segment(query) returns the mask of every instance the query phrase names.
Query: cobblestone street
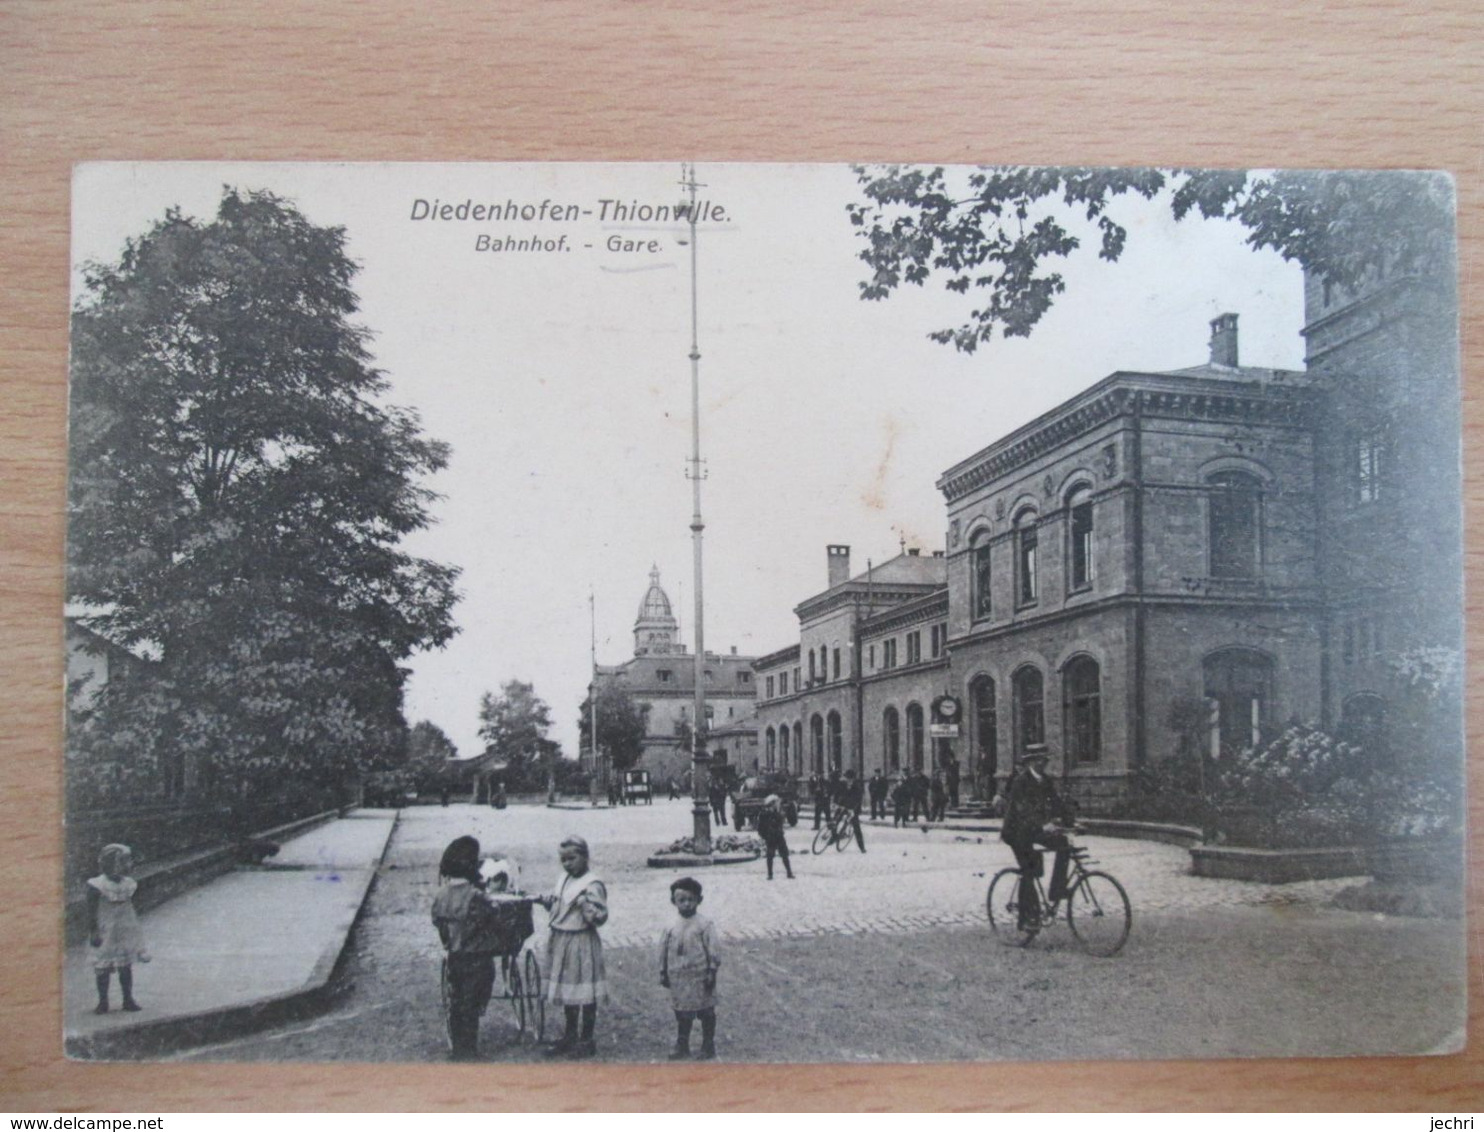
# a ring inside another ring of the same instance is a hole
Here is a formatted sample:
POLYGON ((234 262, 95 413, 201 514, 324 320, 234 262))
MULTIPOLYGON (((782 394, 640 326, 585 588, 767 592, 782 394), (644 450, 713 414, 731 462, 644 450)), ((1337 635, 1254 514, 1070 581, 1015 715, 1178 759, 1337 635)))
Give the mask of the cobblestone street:
MULTIPOLYGON (((780 867, 770 885, 762 861, 696 871, 706 889, 705 910, 726 939, 743 940, 840 933, 910 931, 984 922, 984 894, 989 875, 1015 862, 996 834, 962 833, 939 829, 866 827, 866 854, 853 845, 845 851, 811 855, 812 823, 807 809, 788 837, 798 880, 787 882, 780 867)), ((517 857, 527 889, 547 891, 556 876, 555 845, 561 831, 581 833, 592 846, 595 868, 610 881, 610 920, 603 934, 608 947, 638 946, 657 940, 669 917, 668 885, 681 871, 647 869, 644 858, 661 845, 690 830, 688 802, 657 802, 654 806, 578 811, 518 807, 499 812, 468 807, 456 820, 427 807, 405 810, 394 847, 395 860, 425 860, 435 869, 450 820, 462 821, 484 844, 517 857)), ((1227 906, 1321 904, 1355 880, 1320 881, 1275 887, 1189 876, 1187 850, 1157 843, 1106 838, 1084 838, 1100 868, 1118 877, 1128 891, 1136 913, 1227 906)))
MULTIPOLYGON (((1461 1040, 1464 936, 1458 922, 1375 917, 1327 907, 1346 880, 1273 887, 1189 877, 1185 850, 1146 842, 1087 839, 1101 866, 1124 882, 1134 907, 1134 929, 1126 951, 1110 961, 1086 957, 1059 926, 1025 950, 999 946, 983 921, 986 878, 1011 858, 993 835, 867 829, 868 851, 810 855, 807 817, 790 834, 798 880, 766 880, 762 863, 695 870, 725 944, 719 1040, 728 1059, 790 1061, 1091 1058, 1438 1052, 1461 1040)), ((188 1059, 436 1060, 446 1056, 436 989, 440 950, 428 920, 439 853, 450 838, 467 832, 520 863, 526 890, 547 891, 556 875, 556 842, 568 831, 587 837, 610 892, 611 919, 603 931, 613 1002, 600 1014, 599 1057, 608 1061, 662 1059, 674 1028, 665 992, 655 984, 653 944, 669 918, 668 884, 679 873, 645 868, 644 857, 689 828, 688 804, 657 802, 653 807, 601 810, 413 808, 404 811, 361 925, 339 1005, 322 1018, 182 1055, 188 1059)), ((489 1060, 522 1062, 539 1056, 531 1040, 517 1041, 509 1005, 496 1001, 485 1016, 484 1045, 489 1060)))

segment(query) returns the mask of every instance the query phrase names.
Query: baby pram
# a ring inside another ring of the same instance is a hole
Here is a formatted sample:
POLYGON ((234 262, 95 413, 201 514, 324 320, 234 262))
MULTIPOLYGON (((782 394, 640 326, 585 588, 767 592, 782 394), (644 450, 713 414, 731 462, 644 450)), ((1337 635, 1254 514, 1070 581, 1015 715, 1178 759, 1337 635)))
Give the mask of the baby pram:
MULTIPOLYGON (((534 951, 525 946, 534 932, 533 905, 537 904, 534 898, 517 894, 498 893, 484 896, 492 913, 481 926, 481 935, 485 937, 497 959, 496 980, 491 1000, 502 999, 510 1002, 515 1016, 519 1037, 530 1031, 538 1042, 544 1039, 545 1012, 540 971, 534 951)), ((440 967, 440 994, 446 1030, 452 1046, 452 1001, 446 956, 440 967)))

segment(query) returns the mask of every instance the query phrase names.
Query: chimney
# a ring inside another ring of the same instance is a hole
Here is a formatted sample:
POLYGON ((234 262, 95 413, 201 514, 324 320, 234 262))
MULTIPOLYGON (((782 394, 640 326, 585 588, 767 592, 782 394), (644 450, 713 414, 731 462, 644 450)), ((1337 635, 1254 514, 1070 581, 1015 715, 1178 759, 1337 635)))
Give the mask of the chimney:
POLYGON ((1238 367, 1238 315, 1234 313, 1224 313, 1211 321, 1210 356, 1210 365, 1223 367, 1234 368, 1238 367))
POLYGON ((915 547, 913 548, 908 548, 906 552, 908 556, 915 557, 920 556, 920 547, 915 547))
POLYGON ((827 545, 828 579, 828 588, 833 588, 846 582, 849 578, 850 547, 846 545, 827 545))
POLYGON ((738 656, 738 648, 735 644, 730 647, 730 656, 738 656))

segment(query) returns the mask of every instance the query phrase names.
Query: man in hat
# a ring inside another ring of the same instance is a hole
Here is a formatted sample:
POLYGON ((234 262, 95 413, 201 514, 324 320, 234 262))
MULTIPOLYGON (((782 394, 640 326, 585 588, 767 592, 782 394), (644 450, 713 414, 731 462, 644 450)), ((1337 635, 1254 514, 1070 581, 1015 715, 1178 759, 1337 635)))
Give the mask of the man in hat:
POLYGON ((1016 774, 1009 785, 1006 811, 1000 839, 1011 847, 1022 873, 1019 903, 1019 926, 1033 936, 1039 927, 1040 909, 1034 881, 1038 860, 1037 845, 1056 851, 1047 897, 1054 903, 1063 898, 1068 869, 1070 844, 1065 834, 1054 827, 1057 822, 1071 825, 1072 815, 1046 770, 1050 757, 1044 748, 1028 750, 1019 761, 1016 774))

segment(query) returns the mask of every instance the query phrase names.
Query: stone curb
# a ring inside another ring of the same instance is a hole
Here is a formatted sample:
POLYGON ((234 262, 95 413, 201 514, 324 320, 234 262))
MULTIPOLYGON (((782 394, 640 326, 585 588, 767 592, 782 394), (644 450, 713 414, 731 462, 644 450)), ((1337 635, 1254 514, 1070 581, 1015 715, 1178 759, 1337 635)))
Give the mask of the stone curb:
POLYGON ((401 813, 394 812, 383 846, 372 867, 362 870, 353 913, 340 925, 320 955, 309 978, 296 990, 183 1015, 118 1027, 88 1035, 65 1035, 64 1051, 70 1059, 108 1061, 144 1060, 187 1047, 214 1043, 311 1015, 327 1007, 333 999, 332 979, 348 951, 349 940, 366 907, 367 898, 382 867, 401 813))
POLYGON ((698 868, 752 862, 761 859, 761 855, 751 853, 739 854, 714 854, 708 857, 690 855, 664 854, 650 856, 646 863, 649 868, 698 868))

